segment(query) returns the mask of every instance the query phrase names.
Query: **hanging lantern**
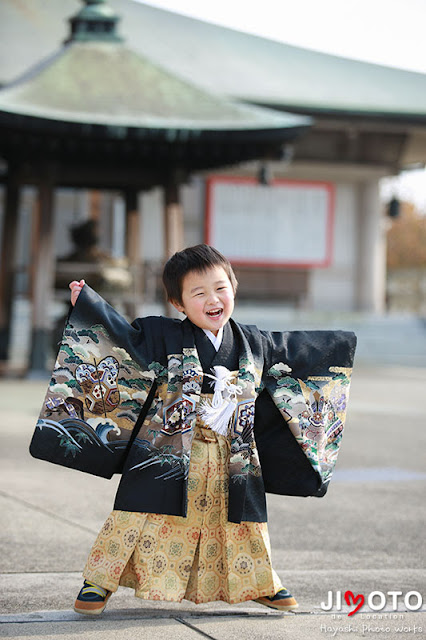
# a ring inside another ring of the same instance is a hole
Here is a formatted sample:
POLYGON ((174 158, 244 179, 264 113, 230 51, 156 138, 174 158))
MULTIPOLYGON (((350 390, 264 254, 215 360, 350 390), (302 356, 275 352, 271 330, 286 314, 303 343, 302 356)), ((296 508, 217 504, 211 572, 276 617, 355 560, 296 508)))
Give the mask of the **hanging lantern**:
POLYGON ((387 215, 391 218, 398 218, 400 215, 400 200, 395 197, 394 197, 388 202, 387 215))

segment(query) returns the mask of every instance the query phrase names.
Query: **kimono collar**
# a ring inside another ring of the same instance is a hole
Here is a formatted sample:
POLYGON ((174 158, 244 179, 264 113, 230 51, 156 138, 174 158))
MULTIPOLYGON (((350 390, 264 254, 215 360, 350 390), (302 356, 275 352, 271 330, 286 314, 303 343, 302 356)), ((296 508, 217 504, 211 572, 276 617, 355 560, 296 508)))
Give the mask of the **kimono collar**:
POLYGON ((203 329, 204 332, 209 339, 213 345, 217 353, 221 345, 223 337, 223 327, 221 327, 218 332, 216 336, 209 330, 203 329))

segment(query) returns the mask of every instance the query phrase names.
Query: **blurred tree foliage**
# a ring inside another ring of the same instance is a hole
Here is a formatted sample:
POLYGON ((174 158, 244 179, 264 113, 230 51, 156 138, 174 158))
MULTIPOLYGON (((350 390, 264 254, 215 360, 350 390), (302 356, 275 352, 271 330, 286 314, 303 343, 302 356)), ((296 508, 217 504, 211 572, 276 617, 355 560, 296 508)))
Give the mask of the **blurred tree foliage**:
POLYGON ((421 267, 426 267, 426 215, 422 215, 418 213, 414 204, 410 202, 401 202, 401 213, 399 217, 392 221, 391 225, 387 233, 387 262, 388 268, 421 267))

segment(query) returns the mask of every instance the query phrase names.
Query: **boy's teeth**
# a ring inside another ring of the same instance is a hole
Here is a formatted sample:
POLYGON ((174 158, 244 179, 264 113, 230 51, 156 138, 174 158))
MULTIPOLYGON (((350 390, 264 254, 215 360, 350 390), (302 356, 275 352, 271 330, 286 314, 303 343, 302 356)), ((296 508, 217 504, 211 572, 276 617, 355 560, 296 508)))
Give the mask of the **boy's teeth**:
POLYGON ((207 312, 208 315, 214 317, 220 315, 221 311, 222 310, 217 310, 213 311, 207 312))

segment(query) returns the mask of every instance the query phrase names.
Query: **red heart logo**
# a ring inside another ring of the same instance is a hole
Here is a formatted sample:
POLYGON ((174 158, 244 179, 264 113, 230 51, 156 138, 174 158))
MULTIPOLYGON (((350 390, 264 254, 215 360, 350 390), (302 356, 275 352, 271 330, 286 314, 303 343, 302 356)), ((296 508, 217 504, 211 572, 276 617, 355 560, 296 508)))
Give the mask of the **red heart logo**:
POLYGON ((349 590, 345 592, 344 597, 347 605, 349 606, 352 604, 351 600, 352 598, 353 604, 357 604, 358 601, 359 603, 356 607, 352 612, 348 613, 348 616, 351 616, 355 614, 363 605, 365 601, 364 595, 360 594, 359 594, 355 597, 353 593, 353 592, 349 590))

